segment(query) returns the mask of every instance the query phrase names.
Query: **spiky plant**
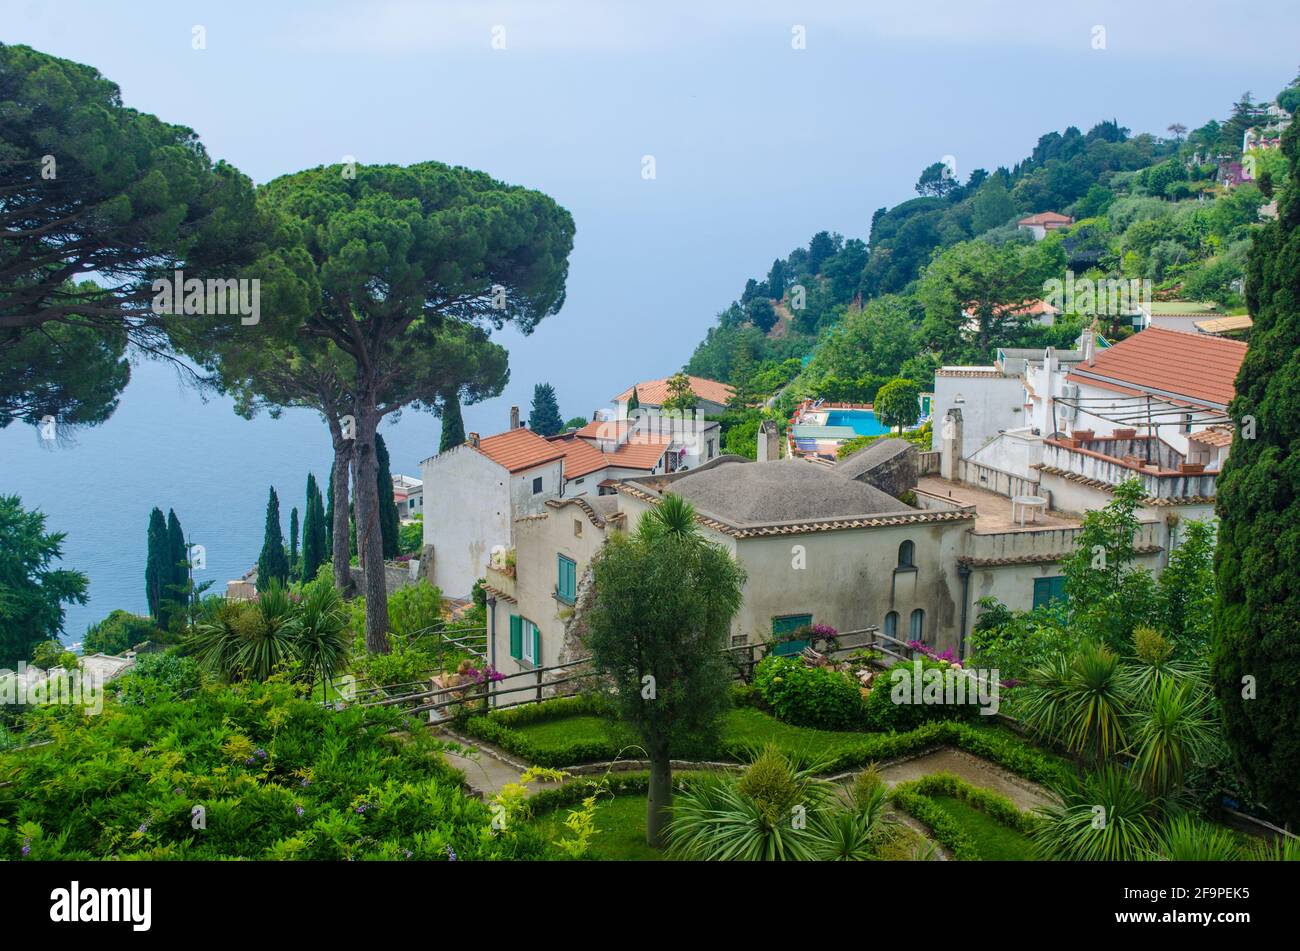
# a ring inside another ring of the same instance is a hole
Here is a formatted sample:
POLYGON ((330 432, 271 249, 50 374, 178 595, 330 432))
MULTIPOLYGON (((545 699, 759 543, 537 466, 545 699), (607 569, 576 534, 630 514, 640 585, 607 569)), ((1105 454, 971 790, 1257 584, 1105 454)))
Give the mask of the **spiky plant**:
POLYGON ((1134 861, 1146 859, 1156 850, 1159 836, 1158 816, 1159 804, 1131 782, 1123 769, 1112 764, 1078 777, 1072 777, 1053 788, 1060 802, 1039 810, 1044 820, 1033 835, 1034 849, 1039 858, 1078 861, 1134 861))
POLYGON ((294 618, 291 632, 298 657, 302 660, 306 676, 311 679, 320 678, 322 686, 346 666, 351 646, 351 639, 346 608, 338 592, 328 579, 319 579, 306 586, 294 618))
POLYGON ((1227 828, 1212 825, 1189 815, 1181 815, 1168 822, 1161 833, 1156 857, 1172 861, 1236 861, 1243 858, 1243 850, 1237 837, 1227 828))
POLYGON ((1129 710, 1125 679, 1118 657, 1104 645, 1094 644, 1084 647, 1072 656, 1058 655, 1028 673, 1021 689, 1021 719, 1030 730, 1047 740, 1060 743, 1072 752, 1099 763, 1125 749, 1124 722, 1129 710))
POLYGON ((1130 732, 1135 759, 1134 779, 1152 795, 1171 795, 1181 788, 1190 769, 1196 764, 1212 762, 1219 751, 1220 728, 1213 709, 1213 701, 1207 685, 1202 682, 1163 678, 1156 681, 1149 696, 1134 714, 1130 732))

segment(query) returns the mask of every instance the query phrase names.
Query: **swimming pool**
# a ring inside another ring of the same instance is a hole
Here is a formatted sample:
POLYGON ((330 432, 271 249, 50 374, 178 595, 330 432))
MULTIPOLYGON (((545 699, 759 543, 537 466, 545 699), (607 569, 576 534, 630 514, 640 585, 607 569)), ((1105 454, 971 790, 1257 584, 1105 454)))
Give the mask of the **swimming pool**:
POLYGON ((828 412, 824 425, 835 427, 849 427, 857 436, 872 436, 881 435, 889 432, 889 428, 881 424, 870 410, 833 409, 828 412))

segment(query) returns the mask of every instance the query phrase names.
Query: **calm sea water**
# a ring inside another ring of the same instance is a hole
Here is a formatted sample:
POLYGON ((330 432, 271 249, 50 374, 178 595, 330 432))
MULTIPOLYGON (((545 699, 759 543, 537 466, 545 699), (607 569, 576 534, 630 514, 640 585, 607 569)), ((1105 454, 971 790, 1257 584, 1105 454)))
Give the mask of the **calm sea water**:
MULTIPOLYGON (((282 527, 287 534, 291 506, 303 513, 307 472, 314 471, 324 492, 331 456, 328 431, 320 417, 307 410, 288 410, 278 421, 263 415, 249 422, 234 414, 230 400, 204 398, 181 384, 171 365, 145 361, 137 365, 117 411, 106 424, 76 433, 70 442, 46 444, 32 427, 16 424, 0 432, 0 493, 21 495, 24 506, 45 512, 48 530, 66 532, 62 566, 84 572, 90 580, 88 604, 67 606, 64 641, 81 640, 87 626, 118 607, 142 614, 146 611, 144 572, 149 510, 174 508, 189 539, 206 547, 207 570, 195 573, 198 581, 214 580, 213 592, 224 590, 226 579, 237 578, 255 562, 262 543, 268 487, 274 485, 280 498, 282 527)), ((419 477, 419 461, 437 451, 439 420, 426 414, 407 413, 382 429, 395 471, 419 477)))

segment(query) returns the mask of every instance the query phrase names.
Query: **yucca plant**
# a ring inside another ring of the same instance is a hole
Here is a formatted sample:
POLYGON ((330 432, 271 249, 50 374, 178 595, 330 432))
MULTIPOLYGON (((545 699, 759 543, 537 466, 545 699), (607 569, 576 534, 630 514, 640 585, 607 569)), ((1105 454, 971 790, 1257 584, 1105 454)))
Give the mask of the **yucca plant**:
POLYGON ((815 836, 808 832, 817 812, 831 800, 835 791, 830 784, 818 779, 771 745, 758 754, 740 776, 710 777, 696 782, 675 797, 668 833, 670 853, 678 857, 703 860, 779 861, 815 859, 815 836))
POLYGON ((1158 631, 1148 626, 1138 626, 1134 631, 1134 659, 1124 667, 1128 693, 1135 698, 1146 698, 1160 684, 1170 680, 1206 682, 1209 674, 1204 661, 1182 661, 1174 659, 1174 645, 1158 631))
POLYGON ((1034 848, 1040 858, 1061 860, 1134 861, 1148 858, 1157 850, 1159 803, 1131 782, 1125 771, 1113 765, 1107 765, 1080 778, 1072 777, 1053 789, 1060 801, 1039 811, 1044 821, 1033 834, 1034 848))
POLYGON ((1220 727, 1214 713, 1212 696, 1204 682, 1163 678, 1156 681, 1150 694, 1133 715, 1130 732, 1135 760, 1134 768, 1135 780, 1153 795, 1171 795, 1181 788, 1189 771, 1195 764, 1211 762, 1218 752, 1220 727))
POLYGON ((1260 844, 1249 852, 1249 857, 1262 861, 1300 861, 1300 839, 1291 836, 1277 838, 1270 842, 1260 844))
POLYGON ((1181 815, 1169 821, 1161 832, 1156 857, 1173 861, 1237 861, 1244 857, 1242 848, 1236 836, 1228 829, 1207 823, 1189 815, 1181 815))
POLYGON ((302 660, 308 679, 320 678, 324 700, 327 681, 345 668, 350 653, 351 641, 347 612, 342 599, 330 580, 320 579, 305 586, 293 619, 291 633, 298 657, 302 660))
POLYGON ((1124 723, 1130 706, 1119 658, 1103 644, 1087 645, 1072 656, 1058 655, 1028 673, 1021 689, 1021 719, 1030 730, 1044 738, 1061 744, 1071 752, 1100 762, 1122 751, 1126 746, 1124 723))

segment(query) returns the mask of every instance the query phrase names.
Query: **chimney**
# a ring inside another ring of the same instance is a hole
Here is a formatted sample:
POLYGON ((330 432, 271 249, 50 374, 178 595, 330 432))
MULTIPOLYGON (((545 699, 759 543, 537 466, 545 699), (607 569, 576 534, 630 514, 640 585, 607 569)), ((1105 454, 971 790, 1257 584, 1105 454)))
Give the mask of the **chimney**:
POLYGON ((1090 329, 1086 334, 1084 342, 1084 356, 1089 367, 1095 366, 1095 361, 1096 357, 1095 350, 1095 338, 1093 333, 1090 329))
POLYGON ((478 432, 469 432, 467 440, 467 444, 475 449, 479 448, 480 442, 480 438, 478 432))
POLYGON ((961 408, 953 407, 948 410, 943 422, 942 433, 940 471, 942 478, 952 481, 958 481, 959 468, 958 463, 961 458, 963 421, 961 408))
POLYGON ((778 460, 780 456, 779 435, 777 423, 771 420, 765 420, 760 425, 758 434, 757 455, 757 461, 761 462, 778 460))
POLYGON ((509 428, 511 431, 520 427, 520 412, 518 406, 511 406, 510 411, 510 423, 509 428))

